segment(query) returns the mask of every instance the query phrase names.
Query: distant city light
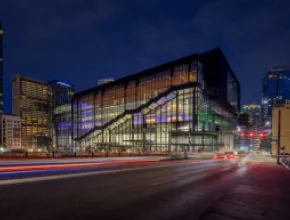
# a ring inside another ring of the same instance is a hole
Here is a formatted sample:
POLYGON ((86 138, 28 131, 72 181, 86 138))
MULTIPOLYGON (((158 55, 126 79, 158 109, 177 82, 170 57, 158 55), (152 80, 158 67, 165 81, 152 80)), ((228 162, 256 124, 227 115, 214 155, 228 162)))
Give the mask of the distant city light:
POLYGON ((60 82, 56 82, 59 84, 67 87, 71 87, 72 86, 66 83, 60 82))
MULTIPOLYGON (((263 104, 268 104, 268 100, 263 100, 263 104)), ((269 100, 270 102, 270 99, 269 100)))

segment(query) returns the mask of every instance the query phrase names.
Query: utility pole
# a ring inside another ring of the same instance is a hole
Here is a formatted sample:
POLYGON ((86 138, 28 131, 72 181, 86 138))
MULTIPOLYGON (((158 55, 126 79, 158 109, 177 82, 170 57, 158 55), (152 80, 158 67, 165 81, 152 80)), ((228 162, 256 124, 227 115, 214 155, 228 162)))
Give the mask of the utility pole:
MULTIPOLYGON (((281 111, 279 106, 277 106, 278 108, 278 132, 277 149, 277 164, 280 164, 280 133, 281 133, 280 129, 281 125, 280 127, 281 121, 281 111)), ((278 103, 279 89, 279 73, 277 73, 276 88, 276 104, 280 104, 278 103)))
POLYGON ((280 138, 281 128, 280 130, 281 124, 281 111, 279 106, 278 109, 278 134, 277 149, 277 155, 278 153, 277 158, 277 164, 280 164, 280 146, 281 148, 280 143, 280 138))

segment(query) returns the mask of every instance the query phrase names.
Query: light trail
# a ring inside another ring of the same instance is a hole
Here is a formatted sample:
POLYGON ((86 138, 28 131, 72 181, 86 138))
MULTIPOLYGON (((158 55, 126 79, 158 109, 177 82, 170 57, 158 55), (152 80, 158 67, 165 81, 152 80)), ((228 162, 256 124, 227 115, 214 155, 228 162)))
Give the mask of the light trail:
MULTIPOLYGON (((170 167, 181 166, 185 164, 200 163, 205 163, 208 161, 199 161, 191 162, 185 161, 187 162, 182 161, 184 162, 169 163, 163 164, 156 164, 147 166, 139 167, 128 168, 111 170, 94 171, 88 172, 76 173, 70 174, 54 175, 50 176, 34 177, 15 179, 1 180, 0 182, 0 186, 3 185, 20 184, 24 183, 28 183, 42 181, 46 181, 62 179, 73 178, 83 177, 87 176, 105 174, 134 171, 150 169, 163 168, 170 167)), ((28 171, 17 171, 20 172, 30 172, 28 171)), ((6 173, 1 173, 4 174, 6 173)))
POLYGON ((156 162, 161 161, 156 159, 157 160, 147 160, 133 161, 131 160, 103 162, 85 163, 77 163, 65 164, 61 164, 45 165, 47 164, 39 165, 35 165, 31 166, 27 165, 23 166, 1 167, 0 168, 0 173, 5 173, 9 172, 9 173, 13 172, 26 171, 48 170, 55 169, 62 169, 81 168, 90 167, 99 166, 119 164, 136 164, 141 163, 139 164, 145 163, 156 162))

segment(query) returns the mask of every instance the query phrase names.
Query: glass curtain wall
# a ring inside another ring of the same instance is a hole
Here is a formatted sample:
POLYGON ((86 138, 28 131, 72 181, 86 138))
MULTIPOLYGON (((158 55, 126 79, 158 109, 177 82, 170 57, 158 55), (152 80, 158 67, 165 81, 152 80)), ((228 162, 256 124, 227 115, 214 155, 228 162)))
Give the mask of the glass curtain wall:
POLYGON ((238 104, 238 86, 232 75, 230 71, 228 71, 228 77, 227 81, 228 79, 227 85, 228 83, 228 92, 227 90, 228 98, 228 102, 237 110, 239 109, 238 104))
POLYGON ((54 126, 54 133, 55 131, 54 139, 54 143, 55 147, 71 147, 72 145, 72 139, 71 135, 72 131, 71 112, 71 107, 70 103, 65 105, 57 106, 54 110, 53 116, 54 126))
POLYGON ((105 152, 146 152, 150 151, 159 152, 166 152, 183 151, 185 147, 189 147, 191 151, 210 151, 214 150, 218 142, 224 143, 225 136, 219 137, 222 129, 227 127, 227 117, 224 112, 218 112, 218 107, 210 102, 206 93, 202 88, 203 81, 201 63, 194 61, 189 64, 178 65, 166 70, 125 82, 121 82, 112 86, 76 98, 72 105, 73 109, 74 127, 74 138, 79 138, 77 142, 77 149, 82 150, 89 148, 94 151, 105 152), (190 85, 198 81, 202 84, 190 85), (134 112, 137 108, 141 111, 134 112))

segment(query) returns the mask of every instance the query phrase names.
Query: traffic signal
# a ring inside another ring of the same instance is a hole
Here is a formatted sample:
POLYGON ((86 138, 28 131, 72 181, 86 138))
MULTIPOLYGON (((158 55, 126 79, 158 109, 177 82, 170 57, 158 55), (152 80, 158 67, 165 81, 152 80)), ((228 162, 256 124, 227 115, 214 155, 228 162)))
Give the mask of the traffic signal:
POLYGON ((264 139, 266 136, 267 135, 263 132, 258 132, 248 131, 250 132, 245 131, 244 132, 240 132, 239 134, 239 138, 242 139, 255 139, 259 138, 260 139, 264 139))
POLYGON ((239 134, 239 138, 242 139, 250 139, 254 138, 254 133, 252 132, 240 132, 239 134))

